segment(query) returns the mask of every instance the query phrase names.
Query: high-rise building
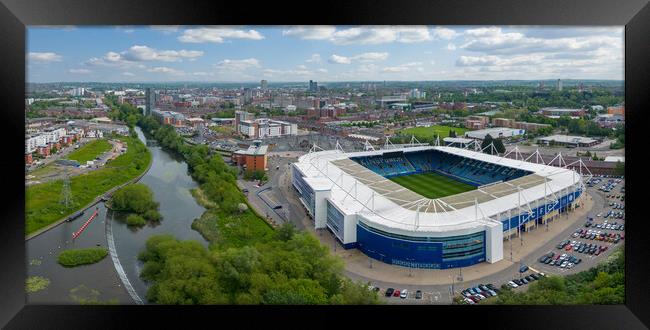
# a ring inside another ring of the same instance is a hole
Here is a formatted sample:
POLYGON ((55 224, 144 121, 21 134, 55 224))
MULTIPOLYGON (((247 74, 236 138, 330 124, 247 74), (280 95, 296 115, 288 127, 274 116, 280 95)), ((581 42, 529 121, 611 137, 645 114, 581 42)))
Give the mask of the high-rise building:
POLYGON ((318 85, 316 81, 309 80, 309 91, 312 92, 317 92, 318 90, 318 85))
POLYGON ((149 87, 145 89, 145 107, 144 114, 147 115, 151 115, 154 108, 155 108, 157 101, 157 95, 155 91, 154 91, 149 87))
POLYGON ((262 90, 266 90, 268 88, 268 84, 267 80, 261 80, 261 88, 262 90))
POLYGON ((557 89, 558 91, 562 91, 562 83, 561 79, 558 79, 557 82, 557 89))

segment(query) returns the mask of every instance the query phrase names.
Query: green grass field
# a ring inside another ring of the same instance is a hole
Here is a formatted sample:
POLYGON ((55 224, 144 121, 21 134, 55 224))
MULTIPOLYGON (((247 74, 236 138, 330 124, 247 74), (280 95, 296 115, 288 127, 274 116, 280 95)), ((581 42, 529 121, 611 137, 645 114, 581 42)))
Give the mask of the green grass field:
POLYGON ((456 194, 476 189, 476 187, 450 178, 436 173, 424 173, 389 178, 396 183, 425 197, 433 199, 456 194))
POLYGON ((127 152, 108 162, 104 168, 70 178, 70 188, 73 199, 73 205, 67 208, 59 202, 63 185, 62 180, 53 181, 26 187, 25 195, 26 201, 26 234, 30 234, 41 228, 46 226, 75 212, 99 196, 116 186, 126 182, 136 177, 146 170, 151 160, 151 154, 140 140, 128 137, 120 137, 119 139, 127 142, 128 146, 127 152))
POLYGON ((88 161, 93 160, 98 156, 110 150, 113 146, 105 139, 100 139, 91 142, 70 153, 66 158, 72 160, 77 160, 80 164, 84 164, 88 161))
POLYGON ((455 131, 457 136, 460 137, 468 130, 464 128, 452 127, 439 125, 435 125, 430 127, 417 127, 405 129, 400 131, 400 134, 409 136, 412 135, 419 139, 427 139, 431 138, 435 135, 439 135, 441 139, 449 136, 449 131, 451 130, 455 131))

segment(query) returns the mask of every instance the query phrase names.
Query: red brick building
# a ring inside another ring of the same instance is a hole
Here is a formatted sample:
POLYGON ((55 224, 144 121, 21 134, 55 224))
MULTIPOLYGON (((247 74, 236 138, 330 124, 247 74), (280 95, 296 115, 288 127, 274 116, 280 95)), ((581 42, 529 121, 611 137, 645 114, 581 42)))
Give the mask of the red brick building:
POLYGON ((239 166, 244 166, 247 172, 258 170, 266 171, 267 167, 267 155, 268 145, 261 145, 261 141, 256 141, 246 150, 240 150, 233 153, 233 161, 239 166))

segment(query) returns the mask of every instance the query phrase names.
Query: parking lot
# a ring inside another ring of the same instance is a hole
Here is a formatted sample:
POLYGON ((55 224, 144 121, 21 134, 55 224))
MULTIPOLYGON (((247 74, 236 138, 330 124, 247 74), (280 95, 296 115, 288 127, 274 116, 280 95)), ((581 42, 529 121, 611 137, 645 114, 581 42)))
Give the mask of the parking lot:
MULTIPOLYGON (((392 304, 425 304, 448 303, 443 297, 443 292, 437 291, 429 291, 416 289, 392 288, 386 288, 377 290, 374 286, 373 288, 377 291, 379 296, 387 303, 392 304)), ((444 294, 448 296, 449 292, 444 292, 444 294)))
POLYGON ((603 197, 603 203, 599 208, 595 208, 597 214, 587 216, 582 228, 578 228, 568 237, 558 242, 554 249, 539 256, 536 266, 545 271, 561 274, 567 273, 571 269, 577 266, 584 261, 588 261, 590 264, 597 263, 607 251, 623 243, 625 236, 624 192, 623 179, 617 178, 610 178, 596 177, 586 183, 589 187, 593 187, 603 197))

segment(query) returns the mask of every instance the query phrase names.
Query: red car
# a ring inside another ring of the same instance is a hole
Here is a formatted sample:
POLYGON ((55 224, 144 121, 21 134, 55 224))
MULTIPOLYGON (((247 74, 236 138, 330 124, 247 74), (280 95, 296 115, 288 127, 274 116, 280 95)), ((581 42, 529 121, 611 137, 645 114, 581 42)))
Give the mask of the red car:
POLYGON ((395 290, 393 296, 395 297, 399 297, 400 295, 400 290, 395 290))
POLYGON ((570 251, 572 248, 572 246, 571 245, 567 245, 565 248, 566 251, 570 251))
POLYGON ((601 248, 603 252, 607 250, 608 248, 608 246, 601 246, 601 248))

